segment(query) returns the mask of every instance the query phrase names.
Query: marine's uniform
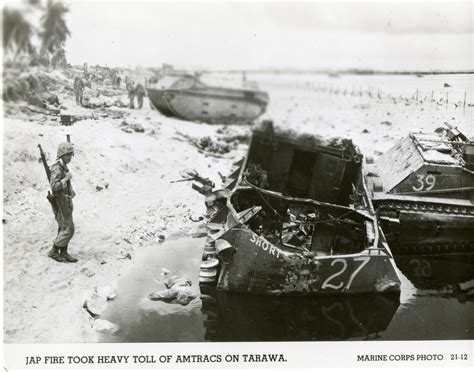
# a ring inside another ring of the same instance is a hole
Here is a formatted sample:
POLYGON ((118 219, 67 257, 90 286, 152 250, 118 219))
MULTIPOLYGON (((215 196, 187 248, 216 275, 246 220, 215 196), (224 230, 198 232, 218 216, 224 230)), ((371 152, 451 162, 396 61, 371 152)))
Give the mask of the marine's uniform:
POLYGON ((78 77, 77 76, 74 82, 74 89, 76 100, 76 104, 81 105, 82 105, 83 95, 84 84, 82 80, 78 77))
POLYGON ((133 82, 130 82, 127 84, 127 88, 129 96, 130 103, 129 104, 129 108, 134 109, 134 103, 135 91, 135 87, 133 82))
POLYGON ((72 215, 73 209, 73 204, 72 200, 74 193, 70 180, 66 181, 64 179, 68 170, 67 166, 60 158, 51 168, 51 176, 50 183, 53 194, 55 197, 59 207, 59 209, 55 214, 56 221, 58 222, 58 233, 54 241, 54 246, 55 246, 61 249, 67 249, 67 247, 74 234, 75 229, 72 215))
POLYGON ((137 84, 135 92, 137 96, 137 99, 138 109, 141 109, 143 105, 143 98, 145 94, 145 90, 142 84, 137 84))

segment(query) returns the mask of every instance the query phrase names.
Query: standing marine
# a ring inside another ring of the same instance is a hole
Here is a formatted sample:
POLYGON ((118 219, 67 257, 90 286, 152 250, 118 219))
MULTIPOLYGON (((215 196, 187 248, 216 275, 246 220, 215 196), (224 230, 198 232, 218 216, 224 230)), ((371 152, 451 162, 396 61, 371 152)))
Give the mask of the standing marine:
POLYGON ((137 97, 137 108, 140 109, 142 108, 143 104, 143 98, 145 94, 145 90, 142 84, 140 83, 138 83, 135 89, 135 93, 137 97))
POLYGON ((129 80, 127 83, 126 87, 128 91, 130 103, 129 102, 129 107, 132 109, 134 109, 134 105, 135 89, 135 84, 133 80, 129 80))
POLYGON ((76 99, 76 104, 78 105, 82 105, 83 93, 84 88, 84 84, 81 78, 80 77, 76 77, 74 81, 74 91, 76 99))
POLYGON ((78 259, 68 254, 68 245, 74 234, 75 229, 72 215, 73 211, 73 204, 72 200, 75 194, 71 184, 72 176, 67 166, 74 155, 74 148, 72 144, 68 142, 64 142, 59 144, 57 152, 57 162, 51 166, 51 172, 50 185, 57 204, 57 209, 55 212, 55 217, 58 224, 58 233, 54 241, 52 249, 48 253, 49 257, 59 262, 77 262, 78 259))

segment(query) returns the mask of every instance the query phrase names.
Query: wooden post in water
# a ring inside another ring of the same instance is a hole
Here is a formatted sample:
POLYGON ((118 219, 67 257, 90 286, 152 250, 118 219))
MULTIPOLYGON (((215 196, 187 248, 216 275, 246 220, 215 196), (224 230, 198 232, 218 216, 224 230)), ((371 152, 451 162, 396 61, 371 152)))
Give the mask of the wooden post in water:
POLYGON ((467 92, 465 90, 464 98, 463 107, 465 110, 466 104, 466 100, 467 92))
POLYGON ((431 104, 433 102, 433 98, 434 92, 432 89, 431 96, 431 104))
POLYGON ((449 92, 446 92, 446 108, 448 106, 448 102, 449 92))

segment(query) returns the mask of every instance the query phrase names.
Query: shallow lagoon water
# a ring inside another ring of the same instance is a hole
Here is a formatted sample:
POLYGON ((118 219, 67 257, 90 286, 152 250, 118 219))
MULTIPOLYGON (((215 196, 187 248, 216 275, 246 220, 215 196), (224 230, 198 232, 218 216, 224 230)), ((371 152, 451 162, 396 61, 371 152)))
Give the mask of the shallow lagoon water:
MULTIPOLYGON (((116 299, 110 303, 102 317, 119 325, 121 329, 114 335, 102 335, 101 342, 192 342, 215 341, 320 341, 343 340, 431 340, 474 339, 474 253, 418 255, 398 255, 396 260, 402 282, 401 296, 366 295, 338 296, 318 298, 273 297, 239 294, 217 293, 209 288, 198 286, 198 275, 204 238, 195 239, 186 237, 147 247, 118 283, 116 299), (164 287, 157 279, 164 268, 170 270, 173 275, 183 275, 192 280, 194 290, 203 294, 202 300, 198 297, 185 306, 146 299, 148 294, 164 287)), ((426 243, 427 237, 419 237, 426 243)), ((445 238, 449 242, 449 233, 445 238)))
POLYGON ((141 254, 119 281, 116 290, 116 299, 110 303, 102 317, 119 325, 120 329, 119 333, 113 336, 103 336, 101 341, 108 342, 145 342, 200 341, 204 339, 203 323, 205 318, 201 311, 201 302, 199 298, 198 276, 204 238, 196 239, 187 237, 179 239, 166 241, 165 243, 147 246, 141 254), (193 282, 193 288, 198 295, 196 299, 187 305, 170 304, 159 301, 151 301, 146 297, 152 292, 164 288, 164 285, 157 280, 160 276, 164 267, 173 275, 182 275, 187 277, 193 282))

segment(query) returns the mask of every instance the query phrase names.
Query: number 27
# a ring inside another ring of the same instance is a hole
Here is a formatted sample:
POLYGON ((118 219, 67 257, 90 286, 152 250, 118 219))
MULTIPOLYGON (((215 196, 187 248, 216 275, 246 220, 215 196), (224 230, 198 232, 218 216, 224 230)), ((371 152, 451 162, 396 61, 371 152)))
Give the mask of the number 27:
MULTIPOLYGON (((331 267, 338 263, 342 263, 342 268, 337 272, 326 279, 322 285, 321 289, 329 288, 336 289, 340 289, 344 287, 344 282, 342 281, 336 285, 329 282, 340 275, 346 270, 347 266, 347 260, 340 258, 335 260, 331 262, 331 267)), ((345 286, 344 290, 349 289, 353 281, 356 276, 361 270, 369 261, 371 257, 356 257, 353 261, 361 261, 360 266, 355 269, 351 275, 345 286)))

